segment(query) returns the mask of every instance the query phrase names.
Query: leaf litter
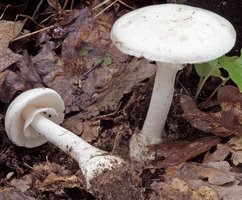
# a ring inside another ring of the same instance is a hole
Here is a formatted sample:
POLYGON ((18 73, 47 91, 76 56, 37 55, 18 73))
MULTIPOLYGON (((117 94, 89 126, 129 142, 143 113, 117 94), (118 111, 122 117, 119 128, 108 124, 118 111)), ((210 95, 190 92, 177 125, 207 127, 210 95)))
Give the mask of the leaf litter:
MULTIPOLYGON (((74 132, 82 138, 100 148, 122 157, 129 162, 128 153, 128 141, 131 135, 142 125, 152 89, 153 77, 156 70, 156 66, 144 59, 135 59, 123 54, 114 47, 109 39, 109 32, 115 18, 111 12, 101 15, 99 19, 94 19, 91 13, 87 8, 79 10, 75 9, 66 12, 58 5, 58 14, 62 14, 64 19, 57 20, 54 27, 51 31, 44 31, 35 36, 35 45, 32 52, 16 46, 12 49, 22 49, 15 54, 9 46, 19 45, 10 42, 19 35, 24 26, 23 22, 13 22, 1 20, 0 43, 1 64, 0 69, 0 91, 1 113, 5 113, 5 108, 18 93, 36 87, 49 87, 54 89, 63 97, 66 107, 66 117, 63 126, 74 132)), ((161 145, 155 145, 148 147, 156 150, 156 160, 144 166, 134 165, 135 169, 140 172, 145 199, 232 199, 239 200, 242 194, 240 168, 242 162, 241 115, 241 95, 235 87, 225 86, 218 91, 217 102, 221 109, 214 112, 201 111, 190 97, 182 95, 180 104, 176 102, 182 109, 184 113, 177 117, 184 118, 194 127, 210 135, 192 140, 171 141, 161 145)), ((16 199, 16 194, 19 198, 32 199, 56 198, 67 199, 75 194, 70 195, 72 190, 85 199, 96 199, 85 191, 85 186, 80 170, 67 156, 50 145, 44 145, 44 149, 37 148, 36 152, 24 151, 20 148, 11 148, 4 150, 12 144, 4 138, 2 133, 1 138, 2 149, 0 167, 4 167, 0 174, 4 187, 1 187, 0 197, 16 199), (51 161, 46 159, 46 154, 51 161), (5 186, 15 187, 13 189, 5 186)), ((52 1, 48 1, 49 5, 56 9, 52 1)), ((3 130, 1 121, 1 132, 3 130)))

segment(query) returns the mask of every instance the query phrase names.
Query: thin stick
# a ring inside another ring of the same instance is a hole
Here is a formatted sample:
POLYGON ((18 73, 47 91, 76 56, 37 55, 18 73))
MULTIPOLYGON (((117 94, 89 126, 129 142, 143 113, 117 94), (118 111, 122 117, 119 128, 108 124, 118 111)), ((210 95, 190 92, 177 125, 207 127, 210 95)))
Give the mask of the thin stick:
POLYGON ((50 26, 42 29, 41 29, 37 31, 35 31, 31 33, 20 36, 12 40, 13 41, 11 42, 16 41, 23 38, 34 35, 35 34, 39 33, 52 28, 55 26, 53 25, 50 26))
POLYGON ((206 105, 206 104, 215 94, 219 89, 221 86, 225 85, 228 80, 230 80, 230 77, 226 77, 228 78, 224 78, 223 80, 216 88, 210 95, 207 100, 200 105, 198 106, 201 107, 203 106, 201 105, 206 105))
POLYGON ((41 6, 42 5, 44 0, 40 0, 40 1, 37 6, 32 16, 34 18, 39 10, 41 6))
POLYGON ((110 4, 96 15, 94 18, 98 17, 100 15, 113 5, 119 0, 116 0, 110 4))
POLYGON ((120 0, 119 1, 119 3, 133 10, 135 9, 135 8, 131 6, 120 0))
POLYGON ((90 10, 94 10, 109 2, 111 0, 106 0, 104 1, 93 8, 90 10))
POLYGON ((1 16, 0 15, 0 20, 1 20, 5 13, 8 8, 9 7, 10 7, 9 3, 5 8, 1 16))
POLYGON ((56 15, 54 14, 56 13, 52 14, 42 21, 39 23, 42 24, 48 20, 52 17, 56 15))
POLYGON ((199 80, 199 85, 194 98, 194 101, 196 101, 198 96, 199 96, 200 93, 204 85, 207 80, 211 75, 215 69, 212 68, 208 73, 201 81, 201 83, 199 80))

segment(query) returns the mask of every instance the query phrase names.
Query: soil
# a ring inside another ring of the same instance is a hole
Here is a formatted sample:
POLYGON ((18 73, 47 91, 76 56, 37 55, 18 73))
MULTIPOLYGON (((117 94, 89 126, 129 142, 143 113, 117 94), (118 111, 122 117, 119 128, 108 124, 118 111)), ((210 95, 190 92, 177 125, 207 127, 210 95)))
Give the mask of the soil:
MULTIPOLYGON (((75 175, 81 177, 79 168, 77 163, 51 144, 46 144, 40 147, 32 149, 27 149, 14 146, 6 136, 2 120, 0 124, 0 183, 3 188, 8 188, 10 179, 8 175, 13 172, 15 178, 22 179, 25 175, 33 173, 34 166, 48 161, 53 168, 52 163, 59 165, 68 170, 68 175, 75 175)), ((99 187, 103 187, 105 180, 108 181, 108 177, 98 177, 97 181, 101 182, 95 190, 96 199, 92 194, 87 192, 81 183, 71 187, 68 185, 62 185, 62 191, 60 193, 51 189, 45 189, 39 190, 37 182, 45 180, 48 175, 43 174, 39 174, 40 180, 33 176, 34 181, 29 184, 29 189, 23 199, 30 199, 30 197, 40 200, 49 199, 66 199, 71 200, 80 199, 87 200, 102 199, 99 187)), ((186 4, 203 8, 213 11, 225 17, 234 25, 237 32, 237 39, 236 44, 230 54, 235 55, 239 55, 242 44, 242 14, 241 16, 242 4, 237 0, 187 0, 186 4)), ((179 98, 181 94, 181 87, 178 83, 174 95, 174 100, 169 115, 166 126, 167 132, 167 136, 166 140, 194 140, 208 135, 207 134, 192 127, 181 116, 182 112, 179 103, 179 98)), ((131 112, 132 116, 128 119, 122 121, 122 125, 130 126, 133 131, 138 127, 140 128, 144 120, 145 113, 148 107, 151 91, 150 89, 147 94, 143 96, 140 102, 134 106, 131 112)), ((122 171, 123 175, 129 184, 133 181, 137 185, 141 185, 148 194, 149 188, 145 187, 151 183, 151 180, 162 180, 163 169, 155 169, 152 174, 148 169, 141 172, 142 181, 132 180, 131 175, 122 171)), ((112 151, 128 160, 127 150, 127 146, 130 133, 125 133, 118 139, 116 148, 110 147, 106 144, 94 144, 109 152, 112 151)), ((186 76, 184 71, 179 79, 182 84, 186 85, 189 92, 194 94, 199 79, 193 71, 189 80, 183 79, 186 76)), ((117 200, 126 199, 134 199, 131 193, 140 192, 132 188, 131 192, 129 191, 121 197, 105 197, 104 199, 111 199, 117 200)), ((103 132, 104 132, 117 124, 110 119, 101 121, 103 132)), ((134 3, 139 7, 156 3, 164 3, 164 1, 146 1, 138 0, 134 3)), ((101 188, 107 190, 118 190, 127 186, 127 185, 112 183, 114 188, 101 188)), ((200 101, 208 96, 212 88, 206 88, 200 97, 200 101)), ((104 142, 113 144, 115 139, 110 136, 106 136, 107 138, 103 139, 104 142)), ((55 173, 62 176, 67 175, 60 172, 62 168, 56 168, 55 173)), ((14 197, 10 195, 10 198, 4 196, 5 199, 10 199, 14 197)), ((121 169, 129 172, 129 168, 121 169)), ((211 86, 214 80, 209 80, 211 86)), ((47 171, 46 165, 42 168, 47 171)), ((129 99, 131 95, 126 97, 129 99)), ((2 198, 0 193, 0 200, 2 198)), ((21 197, 19 195, 16 199, 21 197)))

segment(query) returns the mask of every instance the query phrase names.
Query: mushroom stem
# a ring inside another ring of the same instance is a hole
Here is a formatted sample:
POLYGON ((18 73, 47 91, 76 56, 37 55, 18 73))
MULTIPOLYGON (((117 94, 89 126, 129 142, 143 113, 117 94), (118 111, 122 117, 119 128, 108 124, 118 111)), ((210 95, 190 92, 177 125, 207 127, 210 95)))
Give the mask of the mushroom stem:
MULTIPOLYGON (((48 141, 60 148, 78 162, 79 165, 86 180, 86 185, 88 190, 96 196, 102 195, 104 199, 115 199, 117 195, 121 195, 123 200, 140 199, 136 186, 132 183, 133 175, 133 171, 121 158, 111 155, 106 152, 94 147, 73 133, 51 121, 50 119, 43 114, 43 108, 41 109, 36 108, 33 106, 29 106, 23 110, 22 116, 26 122, 30 129, 34 129, 36 131, 42 136, 46 137, 48 141), (124 193, 129 190, 132 193, 125 195, 124 193), (122 189, 119 185, 123 185, 122 189), (135 196, 136 193, 137 199, 135 196)), ((25 133, 26 137, 29 134, 25 133)))
POLYGON ((157 62, 157 69, 154 86, 151 99, 150 104, 146 118, 141 132, 146 136, 149 144, 156 144, 161 142, 162 138, 162 134, 166 121, 167 117, 171 104, 173 96, 174 90, 174 86, 176 75, 179 69, 183 69, 181 64, 173 64, 157 62))
POLYGON ((104 154, 104 151, 102 151, 94 147, 70 131, 62 127, 50 120, 45 116, 40 113, 36 112, 38 109, 32 106, 30 106, 24 110, 22 114, 26 122, 35 112, 35 115, 31 122, 30 126, 36 130, 39 134, 45 137, 48 141, 56 146, 72 157, 72 158, 78 162, 83 162, 87 161, 93 157, 96 156, 104 154))
POLYGON ((39 134, 47 138, 48 141, 56 146, 72 157, 73 159, 77 161, 88 182, 97 175, 97 171, 100 174, 104 170, 110 168, 115 164, 116 166, 124 163, 122 159, 114 156, 109 156, 107 159, 107 153, 94 147, 73 133, 66 129, 60 126, 48 119, 43 115, 36 110, 39 110, 33 107, 34 106, 30 106, 24 110, 22 115, 27 122, 32 116, 34 112, 35 115, 31 122, 31 127, 35 129, 39 134), (102 167, 100 163, 104 164, 102 167), (93 159, 97 157, 99 159, 93 159))
POLYGON ((159 144, 162 140, 162 134, 166 121, 167 117, 171 104, 173 96, 175 79, 177 74, 178 70, 182 69, 182 64, 171 64, 167 63, 157 62, 157 69, 154 86, 151 98, 150 104, 144 124, 141 133, 137 133, 132 135, 129 145, 130 149, 130 157, 137 161, 142 161, 151 160, 155 159, 155 152, 151 151, 150 152, 146 145, 153 144, 159 144))

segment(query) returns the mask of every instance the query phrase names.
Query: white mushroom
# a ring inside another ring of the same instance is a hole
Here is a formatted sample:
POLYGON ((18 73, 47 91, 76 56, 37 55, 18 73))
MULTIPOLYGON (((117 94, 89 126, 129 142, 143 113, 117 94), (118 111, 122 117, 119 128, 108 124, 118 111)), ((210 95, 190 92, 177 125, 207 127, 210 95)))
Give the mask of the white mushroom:
POLYGON ((179 4, 164 4, 145 7, 131 12, 118 19, 113 26, 111 33, 111 38, 115 45, 124 53, 138 57, 144 57, 149 60, 156 61, 157 69, 154 87, 148 112, 142 129, 141 134, 134 134, 130 141, 130 153, 132 158, 137 160, 152 159, 147 157, 147 144, 156 144, 162 142, 162 134, 170 107, 172 100, 176 73, 183 68, 183 64, 190 63, 199 63, 209 61, 217 58, 228 52, 234 45, 236 37, 236 33, 231 23, 222 17, 212 12, 203 9, 179 4))
MULTIPOLYGON (((109 197, 116 197, 121 192, 128 190, 134 193, 136 189, 131 183, 132 175, 132 170, 127 171, 128 167, 123 160, 104 151, 98 149, 89 144, 73 133, 57 125, 63 122, 65 108, 64 103, 58 93, 51 89, 45 88, 37 88, 25 92, 21 94, 10 104, 5 117, 5 128, 8 136, 13 143, 19 146, 23 146, 29 148, 36 147, 45 143, 48 141, 57 146, 79 163, 79 165, 86 179, 87 188, 91 193, 103 195, 104 199, 109 199, 109 197), (118 184, 125 184, 124 188, 120 189, 118 184), (107 179, 104 182, 101 178, 107 179), (110 190, 106 189, 110 186, 110 190)), ((133 199, 134 197, 129 198, 122 194, 124 199, 133 199)))

